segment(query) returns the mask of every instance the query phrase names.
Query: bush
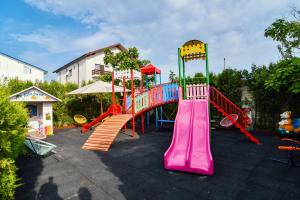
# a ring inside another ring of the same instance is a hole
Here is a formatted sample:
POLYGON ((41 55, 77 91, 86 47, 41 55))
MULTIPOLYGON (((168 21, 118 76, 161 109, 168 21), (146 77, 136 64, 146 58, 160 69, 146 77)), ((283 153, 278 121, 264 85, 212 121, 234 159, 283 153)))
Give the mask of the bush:
POLYGON ((16 183, 20 180, 16 177, 16 172, 17 168, 16 167, 13 159, 5 158, 3 158, 1 159, 0 160, 0 200, 5 200, 14 199, 14 192, 17 187, 21 185, 16 183))
POLYGON ((17 186, 16 168, 14 161, 22 151, 24 146, 23 144, 25 137, 25 131, 27 123, 28 115, 27 111, 21 103, 14 102, 10 102, 8 98, 8 92, 4 88, 0 87, 0 111, 1 109, 0 116, 0 199, 8 200, 9 199, 13 199, 14 195, 14 191, 17 186))

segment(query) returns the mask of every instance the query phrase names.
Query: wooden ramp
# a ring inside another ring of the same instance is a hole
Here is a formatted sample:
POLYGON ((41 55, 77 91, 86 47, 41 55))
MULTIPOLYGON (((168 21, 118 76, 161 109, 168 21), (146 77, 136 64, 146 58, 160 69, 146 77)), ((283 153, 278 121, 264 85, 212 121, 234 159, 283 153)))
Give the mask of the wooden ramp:
POLYGON ((108 150, 112 144, 119 132, 126 123, 132 118, 132 114, 123 114, 119 115, 116 115, 112 116, 97 127, 96 127, 94 131, 82 147, 82 149, 89 150, 108 151, 108 150))

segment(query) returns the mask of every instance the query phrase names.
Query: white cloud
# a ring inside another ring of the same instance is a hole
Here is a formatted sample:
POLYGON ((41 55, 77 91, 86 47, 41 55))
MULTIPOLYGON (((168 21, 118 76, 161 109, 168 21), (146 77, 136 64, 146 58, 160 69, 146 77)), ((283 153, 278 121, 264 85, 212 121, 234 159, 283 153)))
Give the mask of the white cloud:
MULTIPOLYGON (((79 34, 70 34, 70 30, 55 30, 55 28, 42 28, 26 35, 17 35, 18 41, 31 42, 43 48, 50 53, 59 52, 63 53, 72 52, 76 53, 94 49, 116 42, 122 42, 126 46, 137 46, 140 50, 142 56, 151 60, 156 66, 166 69, 163 77, 167 80, 169 68, 177 73, 177 48, 189 39, 199 39, 209 43, 210 66, 213 71, 218 72, 222 69, 224 56, 228 61, 228 65, 240 68, 249 68, 252 63, 266 64, 279 58, 275 44, 269 39, 264 38, 263 33, 264 29, 277 18, 287 14, 291 6, 300 5, 299 2, 291 0, 257 0, 253 1, 243 0, 239 1, 233 0, 224 1, 220 0, 177 0, 155 1, 148 0, 144 1, 132 0, 127 1, 81 0, 48 0, 44 1, 34 0, 25 0, 30 5, 51 14, 70 17, 82 23, 82 28, 93 26, 96 30, 90 34, 79 34)), ((193 68, 190 72, 196 72, 197 68, 193 68)))

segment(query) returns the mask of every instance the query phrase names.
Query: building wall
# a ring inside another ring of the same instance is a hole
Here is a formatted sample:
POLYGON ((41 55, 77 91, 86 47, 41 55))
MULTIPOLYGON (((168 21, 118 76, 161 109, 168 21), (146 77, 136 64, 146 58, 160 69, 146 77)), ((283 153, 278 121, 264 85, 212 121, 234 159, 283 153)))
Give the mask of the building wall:
MULTIPOLYGON (((92 70, 96 69, 96 65, 105 65, 104 62, 104 56, 105 56, 104 52, 100 52, 93 55, 87 57, 78 62, 75 63, 63 69, 57 73, 57 81, 58 81, 64 84, 68 82, 74 83, 79 85, 80 86, 83 81, 88 82, 89 80, 93 80, 97 79, 98 76, 93 76, 92 74, 92 70), (66 75, 68 74, 71 69, 72 71, 72 75, 67 77, 66 75)), ((116 48, 111 48, 111 52, 117 53, 121 51, 120 49, 116 48)), ((108 66, 105 66, 105 71, 112 71, 112 67, 108 66)))
POLYGON ((20 80, 28 80, 33 82, 38 81, 44 81, 44 71, 41 70, 13 59, 6 56, 0 54, 0 81, 4 81, 6 79, 10 79, 17 78, 20 80))
POLYGON ((63 84, 68 83, 68 82, 71 83, 78 84, 80 85, 82 81, 86 79, 86 59, 84 59, 71 65, 63 69, 57 73, 57 81, 58 81, 63 84))

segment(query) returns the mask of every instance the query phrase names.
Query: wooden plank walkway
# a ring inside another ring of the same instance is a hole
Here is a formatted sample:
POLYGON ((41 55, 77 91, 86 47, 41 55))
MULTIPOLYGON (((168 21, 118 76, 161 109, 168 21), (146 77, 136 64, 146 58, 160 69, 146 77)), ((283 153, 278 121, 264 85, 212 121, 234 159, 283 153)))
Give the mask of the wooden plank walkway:
POLYGON ((121 115, 116 115, 112 116, 97 127, 96 127, 94 131, 91 135, 86 141, 84 145, 83 144, 82 149, 89 150, 108 151, 108 150, 112 144, 118 134, 124 125, 132 118, 132 114, 123 114, 121 115))

